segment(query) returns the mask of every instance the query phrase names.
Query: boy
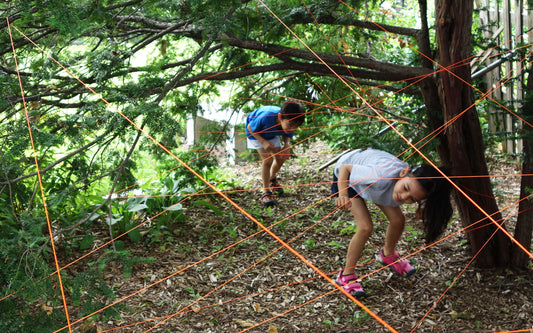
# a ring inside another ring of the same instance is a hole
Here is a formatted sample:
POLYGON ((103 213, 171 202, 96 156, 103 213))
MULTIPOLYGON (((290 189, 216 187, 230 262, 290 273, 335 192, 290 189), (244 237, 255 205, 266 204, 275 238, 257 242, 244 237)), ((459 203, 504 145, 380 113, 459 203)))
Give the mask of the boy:
POLYGON ((261 198, 262 203, 266 206, 272 206, 276 203, 274 193, 283 194, 283 189, 279 184, 277 180, 277 173, 286 160, 290 157, 290 152, 289 143, 296 129, 304 122, 305 114, 305 110, 303 106, 296 102, 286 102, 281 107, 269 105, 260 107, 248 115, 246 121, 247 148, 252 149, 257 149, 262 159, 262 170, 263 194, 261 198), (282 137, 284 147, 282 152, 280 136, 282 137))

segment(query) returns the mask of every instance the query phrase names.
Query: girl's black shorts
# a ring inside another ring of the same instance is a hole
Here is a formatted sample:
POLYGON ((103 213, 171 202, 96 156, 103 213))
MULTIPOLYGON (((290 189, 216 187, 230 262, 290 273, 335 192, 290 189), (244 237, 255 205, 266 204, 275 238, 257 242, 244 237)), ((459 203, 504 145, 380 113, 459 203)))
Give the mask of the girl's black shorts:
MULTIPOLYGON (((334 196, 338 196, 339 189, 338 188, 338 183, 337 185, 338 180, 337 176, 333 173, 333 181, 331 185, 331 191, 334 196)), ((353 198, 357 196, 357 192, 351 187, 349 187, 348 190, 348 194, 349 198, 353 198)))

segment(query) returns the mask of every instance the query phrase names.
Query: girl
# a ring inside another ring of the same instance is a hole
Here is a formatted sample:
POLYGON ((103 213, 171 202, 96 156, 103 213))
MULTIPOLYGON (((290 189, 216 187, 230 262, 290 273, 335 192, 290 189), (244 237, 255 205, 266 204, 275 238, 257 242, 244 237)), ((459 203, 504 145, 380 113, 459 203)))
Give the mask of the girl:
POLYGON ((385 237, 384 247, 380 250, 380 263, 389 266, 397 273, 405 277, 412 275, 415 271, 408 261, 400 258, 395 249, 404 228, 405 218, 400 208, 401 204, 419 203, 417 217, 423 218, 427 243, 432 242, 444 231, 453 212, 450 200, 451 186, 434 167, 425 164, 410 166, 393 155, 386 152, 374 149, 359 150, 349 152, 341 156, 335 166, 331 191, 337 195, 335 201, 336 205, 352 212, 357 227, 356 232, 350 242, 346 258, 345 268, 338 273, 337 283, 354 296, 361 297, 366 295, 355 271, 355 266, 361 256, 365 244, 373 229, 373 223, 365 201, 373 202, 382 210, 389 222, 385 237))

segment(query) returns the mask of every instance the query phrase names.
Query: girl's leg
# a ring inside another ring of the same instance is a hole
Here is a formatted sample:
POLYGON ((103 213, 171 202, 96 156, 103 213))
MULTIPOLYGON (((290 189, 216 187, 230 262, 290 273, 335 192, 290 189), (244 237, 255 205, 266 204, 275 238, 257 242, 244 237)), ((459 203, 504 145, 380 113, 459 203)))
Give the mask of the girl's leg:
POLYGON ((265 192, 272 191, 271 187, 270 189, 271 170, 273 162, 273 158, 271 153, 266 151, 266 150, 262 148, 256 150, 260 153, 260 157, 262 161, 262 168, 261 173, 263 185, 263 191, 265 192))
POLYGON ((373 226, 370 214, 364 200, 360 198, 352 198, 351 201, 350 211, 352 212, 357 228, 356 232, 350 242, 347 253, 345 267, 342 274, 346 275, 355 274, 355 267, 362 254, 365 245, 373 229, 373 226))
POLYGON ((398 242, 403 232, 405 223, 405 218, 402 211, 401 211, 400 207, 391 207, 383 206, 377 205, 383 212, 389 221, 389 225, 386 232, 385 241, 383 249, 384 255, 387 256, 394 254, 395 249, 398 242))
POLYGON ((405 218, 400 208, 398 207, 380 207, 390 221, 389 225, 386 232, 385 242, 380 262, 384 265, 390 265, 392 270, 404 277, 410 276, 416 272, 416 270, 406 259, 398 260, 400 258, 395 255, 395 248, 403 231, 405 222, 405 218))

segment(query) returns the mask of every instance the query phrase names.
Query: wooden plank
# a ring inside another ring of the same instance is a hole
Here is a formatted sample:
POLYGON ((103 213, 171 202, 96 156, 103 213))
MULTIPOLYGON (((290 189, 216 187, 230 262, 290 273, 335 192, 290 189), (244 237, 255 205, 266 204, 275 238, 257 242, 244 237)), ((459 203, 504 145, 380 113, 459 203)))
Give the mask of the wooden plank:
MULTIPOLYGON (((516 61, 512 64, 514 64, 514 70, 516 77, 516 79, 514 83, 516 92, 516 98, 514 102, 515 110, 520 110, 522 106, 522 101, 524 97, 523 86, 525 66, 525 62, 516 61)), ((514 45, 522 45, 524 41, 524 25, 523 23, 524 19, 522 15, 524 7, 524 0, 514 0, 514 11, 513 20, 516 34, 515 43, 514 45)), ((522 152, 522 140, 518 139, 516 143, 515 153, 519 153, 522 152)), ((522 122, 515 118, 516 127, 516 131, 520 131, 522 127, 522 122)))
MULTIPOLYGON (((511 0, 503 0, 503 6, 501 15, 504 28, 504 39, 502 44, 502 48, 510 50, 513 48, 512 43, 511 5, 511 0)), ((504 133, 509 134, 514 133, 513 118, 508 112, 504 114, 504 133)), ((503 86, 502 89, 504 101, 511 102, 513 101, 513 88, 508 86, 503 86)), ((513 74, 512 73, 513 68, 511 61, 507 61, 502 65, 504 77, 510 78, 513 74)), ((504 152, 512 153, 515 151, 514 140, 506 140, 503 142, 504 152)))

